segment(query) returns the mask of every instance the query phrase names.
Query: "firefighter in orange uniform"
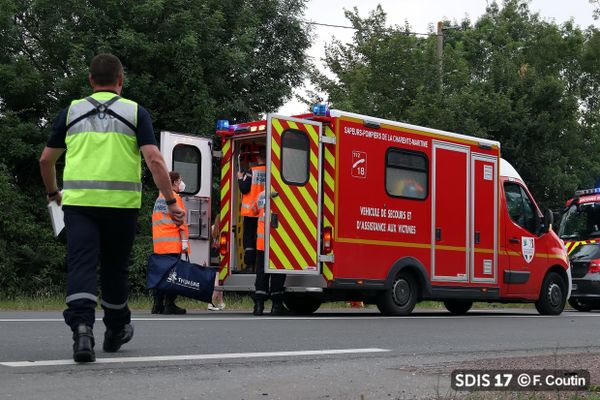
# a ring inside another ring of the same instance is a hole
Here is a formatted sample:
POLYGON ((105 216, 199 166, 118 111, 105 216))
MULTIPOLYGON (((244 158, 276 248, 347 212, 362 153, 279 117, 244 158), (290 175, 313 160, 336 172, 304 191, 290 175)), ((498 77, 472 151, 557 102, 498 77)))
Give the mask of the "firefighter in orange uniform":
POLYGON ((286 276, 283 274, 269 274, 264 272, 265 227, 265 193, 263 190, 259 195, 257 201, 257 206, 259 211, 257 225, 257 239, 256 243, 257 253, 257 270, 255 284, 254 306, 253 315, 262 315, 264 310, 264 301, 271 297, 272 303, 271 315, 283 315, 287 314, 287 310, 283 304, 284 296, 284 284, 286 276))
MULTIPOLYGON (((189 255, 190 251, 189 246, 189 235, 187 222, 177 226, 168 213, 166 202, 164 197, 161 192, 155 203, 152 216, 152 221, 154 253, 159 254, 169 254, 179 257, 184 252, 189 255)), ((186 310, 177 306, 175 303, 176 295, 167 294, 158 290, 154 290, 154 301, 151 314, 185 314, 186 310)), ((178 172, 171 171, 169 174, 171 181, 173 193, 179 207, 185 211, 185 207, 181 198, 178 193, 185 190, 185 184, 182 180, 178 172)))
POLYGON ((266 175, 265 156, 265 149, 263 146, 259 151, 257 157, 257 165, 251 168, 250 172, 244 172, 238 171, 237 175, 239 188, 242 194, 241 214, 243 217, 243 231, 244 263, 247 272, 253 273, 256 262, 256 234, 258 210, 256 204, 259 193, 265 190, 266 175))

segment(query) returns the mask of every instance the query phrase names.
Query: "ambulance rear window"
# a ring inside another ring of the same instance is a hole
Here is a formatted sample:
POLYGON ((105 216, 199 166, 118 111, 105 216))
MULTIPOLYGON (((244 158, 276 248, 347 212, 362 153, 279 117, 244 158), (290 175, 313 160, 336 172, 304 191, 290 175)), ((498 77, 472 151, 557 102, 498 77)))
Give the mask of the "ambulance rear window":
POLYGON ((422 200, 426 198, 428 194, 428 161, 425 154, 418 152, 396 149, 388 149, 386 156, 386 191, 390 196, 422 200))
POLYGON ((288 184, 301 186, 307 184, 309 177, 309 139, 306 133, 298 130, 289 129, 282 132, 281 147, 281 152, 282 176, 284 181, 288 184))
POLYGON ((193 195, 199 192, 201 185, 201 154, 199 149, 194 146, 182 144, 177 144, 173 150, 173 161, 172 170, 180 173, 183 181, 185 182, 186 188, 181 194, 193 195))

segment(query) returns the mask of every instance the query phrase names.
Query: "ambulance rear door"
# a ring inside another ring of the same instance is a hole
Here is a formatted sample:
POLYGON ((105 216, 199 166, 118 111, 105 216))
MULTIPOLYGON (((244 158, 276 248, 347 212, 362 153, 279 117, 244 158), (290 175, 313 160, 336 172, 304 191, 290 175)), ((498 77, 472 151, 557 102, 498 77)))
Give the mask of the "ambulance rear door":
POLYGON ((313 121, 269 114, 267 129, 267 169, 265 223, 265 272, 270 273, 301 274, 320 274, 319 260, 321 240, 321 174, 322 152, 320 139, 322 130, 322 123, 313 121))
POLYGON ((210 265, 211 225, 211 197, 212 175, 212 140, 207 138, 166 131, 162 131, 160 146, 162 154, 169 170, 179 172, 186 186, 184 191, 180 193, 186 208, 186 218, 189 228, 189 240, 191 252, 190 261, 202 265, 210 265))

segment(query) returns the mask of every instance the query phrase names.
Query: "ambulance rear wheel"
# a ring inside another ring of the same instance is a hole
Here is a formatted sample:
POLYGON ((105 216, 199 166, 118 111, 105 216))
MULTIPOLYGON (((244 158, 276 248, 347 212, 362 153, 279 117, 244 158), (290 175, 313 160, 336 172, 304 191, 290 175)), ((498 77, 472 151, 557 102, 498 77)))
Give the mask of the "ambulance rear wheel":
POLYGON ((418 296, 418 289, 417 284, 413 276, 407 273, 400 273, 395 278, 391 288, 385 290, 378 295, 376 304, 381 313, 385 315, 398 316, 409 315, 413 310, 416 304, 418 296))
POLYGON ((447 300, 449 301, 444 301, 444 305, 448 311, 452 314, 457 315, 463 315, 467 313, 471 308, 473 304, 473 301, 457 300, 447 300))
POLYGON ((562 277, 558 274, 554 272, 549 272, 544 279, 541 290, 539 299, 535 302, 535 306, 538 312, 542 315, 560 315, 564 309, 567 299, 567 286, 562 277))
POLYGON ((284 302, 289 311, 297 315, 308 315, 313 313, 317 311, 322 303, 320 299, 315 298, 306 296, 302 296, 292 295, 286 294, 284 302))

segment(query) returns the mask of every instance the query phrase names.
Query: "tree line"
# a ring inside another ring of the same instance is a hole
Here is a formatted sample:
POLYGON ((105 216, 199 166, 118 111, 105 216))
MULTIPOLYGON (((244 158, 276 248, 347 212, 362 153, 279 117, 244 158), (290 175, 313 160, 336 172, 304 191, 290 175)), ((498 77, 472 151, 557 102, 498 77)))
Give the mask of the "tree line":
MULTIPOLYGON (((560 208, 575 189, 594 185, 600 176, 600 165, 595 156, 599 149, 600 37, 598 29, 547 21, 530 11, 525 0, 509 0, 491 4, 478 20, 444 21, 442 52, 437 51, 438 37, 435 32, 425 37, 412 34, 409 24, 389 26, 385 12, 380 6, 362 18, 356 9, 346 11, 346 17, 356 30, 350 44, 334 40, 328 44, 323 64, 329 73, 321 74, 305 55, 311 40, 310 26, 304 22, 305 0, 11 0, 0 0, 0 207, 0 296, 43 295, 61 290, 64 277, 64 244, 52 238, 37 161, 51 129, 53 118, 73 99, 88 96, 87 69, 92 56, 104 51, 119 55, 127 71, 123 95, 142 104, 152 115, 157 138, 161 129, 212 137, 215 120, 249 121, 279 108, 310 73, 317 91, 309 96, 326 98, 331 107, 501 141, 502 155, 518 169, 542 207, 560 208)), ((146 259, 152 248, 150 214, 157 192, 147 171, 138 231, 131 262, 131 280, 134 291, 144 290, 146 259)))

